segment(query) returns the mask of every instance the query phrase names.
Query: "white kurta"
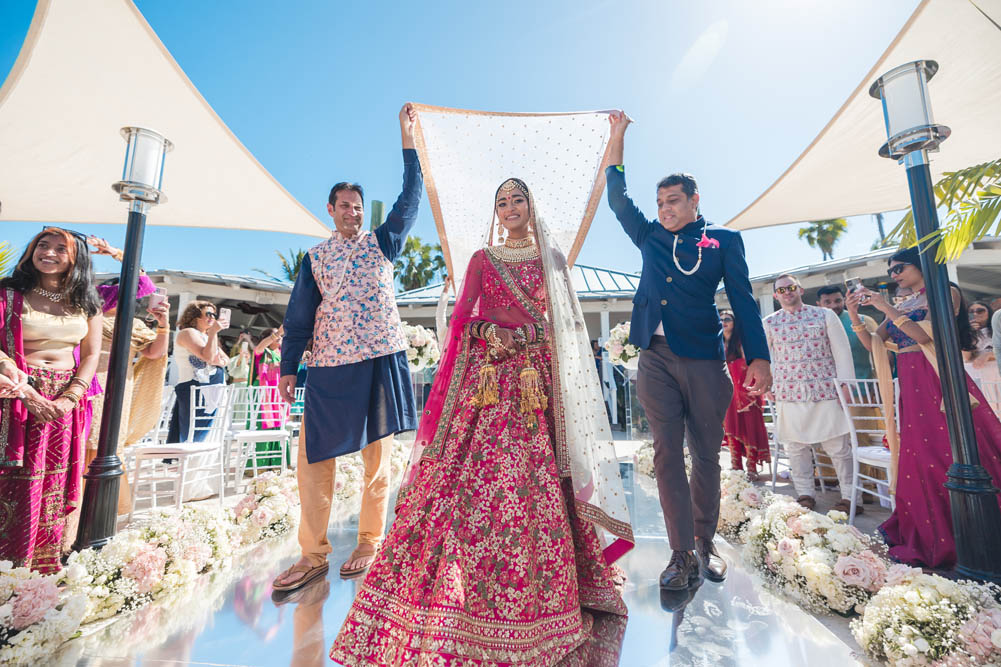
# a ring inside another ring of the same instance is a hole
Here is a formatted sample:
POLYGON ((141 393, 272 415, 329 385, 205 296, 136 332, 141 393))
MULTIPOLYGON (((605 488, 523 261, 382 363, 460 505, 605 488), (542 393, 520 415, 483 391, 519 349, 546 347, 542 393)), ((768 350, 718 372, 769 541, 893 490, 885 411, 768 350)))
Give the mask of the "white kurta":
MULTIPOLYGON (((776 437, 782 442, 817 443, 847 434, 849 430, 849 425, 838 399, 812 402, 777 401, 776 406, 778 411, 776 437)), ((854 365, 849 341, 842 324, 836 314, 831 309, 824 309, 827 334, 836 370, 836 378, 855 378, 854 365)), ((769 338, 769 346, 773 344, 769 338)))

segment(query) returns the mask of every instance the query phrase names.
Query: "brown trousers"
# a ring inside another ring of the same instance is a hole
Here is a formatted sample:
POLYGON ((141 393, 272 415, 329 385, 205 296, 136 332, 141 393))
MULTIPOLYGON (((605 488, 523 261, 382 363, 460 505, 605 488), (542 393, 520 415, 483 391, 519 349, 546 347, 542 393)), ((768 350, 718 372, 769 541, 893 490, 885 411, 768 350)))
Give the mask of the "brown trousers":
POLYGON ((655 473, 670 545, 673 550, 692 550, 695 536, 711 540, 715 534, 718 520, 720 499, 720 469, 719 456, 724 433, 723 422, 734 389, 724 361, 684 358, 674 354, 663 336, 654 336, 649 348, 641 352, 639 360, 637 386, 639 400, 645 411, 653 436, 655 473), (691 480, 686 473, 684 456, 686 441, 692 461, 691 480))
MULTIPOLYGON (((301 504, 301 516, 298 537, 303 556, 314 566, 324 563, 332 548, 327 536, 336 472, 336 459, 329 459, 313 463, 308 462, 306 454, 304 421, 300 431, 296 470, 301 504)), ((358 533, 358 544, 370 544, 378 547, 383 537, 386 523, 390 474, 390 456, 392 448, 393 436, 389 436, 366 446, 361 452, 364 468, 364 475, 358 533)))

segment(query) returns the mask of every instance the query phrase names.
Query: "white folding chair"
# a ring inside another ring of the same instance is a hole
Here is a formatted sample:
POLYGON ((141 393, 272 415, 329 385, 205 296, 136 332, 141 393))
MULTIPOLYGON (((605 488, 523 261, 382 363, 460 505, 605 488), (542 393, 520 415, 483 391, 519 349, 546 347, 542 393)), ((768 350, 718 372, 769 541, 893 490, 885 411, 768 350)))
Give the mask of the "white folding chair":
POLYGON ((238 485, 249 465, 255 478, 261 470, 279 468, 283 473, 287 468, 287 460, 292 431, 288 428, 289 406, 281 397, 276 386, 251 386, 247 387, 234 387, 229 413, 230 423, 227 435, 230 451, 227 460, 232 467, 234 486, 238 485), (277 441, 279 448, 274 450, 259 451, 258 444, 277 441), (279 464, 274 464, 274 459, 279 459, 279 464))
POLYGON ((297 459, 297 453, 299 434, 303 424, 304 408, 304 387, 297 387, 294 391, 295 402, 289 409, 289 416, 285 428, 290 434, 290 454, 289 456, 290 464, 294 469, 297 459))
POLYGON ((881 396, 877 379, 834 379, 837 386, 847 388, 848 398, 842 391, 838 392, 839 400, 850 427, 849 431, 852 450, 852 498, 849 514, 849 524, 853 523, 860 492, 889 502, 891 509, 895 509, 895 500, 890 491, 892 484, 891 455, 889 450, 881 445, 859 445, 859 435, 881 442, 886 433, 881 396), (861 463, 884 471, 885 477, 881 479, 860 473, 861 463), (874 485, 874 491, 865 487, 863 482, 869 482, 874 485))
POLYGON ((997 416, 1001 417, 1001 382, 997 381, 977 379, 977 383, 988 403, 997 416))
POLYGON ((166 495, 172 497, 174 506, 179 509, 186 493, 193 484, 218 480, 218 497, 222 505, 225 495, 224 450, 224 435, 230 392, 225 385, 191 386, 188 439, 179 443, 150 442, 132 447, 132 498, 129 519, 131 523, 138 502, 148 498, 153 509, 157 508, 159 497, 166 495), (198 409, 204 409, 211 413, 211 417, 197 417, 198 409))

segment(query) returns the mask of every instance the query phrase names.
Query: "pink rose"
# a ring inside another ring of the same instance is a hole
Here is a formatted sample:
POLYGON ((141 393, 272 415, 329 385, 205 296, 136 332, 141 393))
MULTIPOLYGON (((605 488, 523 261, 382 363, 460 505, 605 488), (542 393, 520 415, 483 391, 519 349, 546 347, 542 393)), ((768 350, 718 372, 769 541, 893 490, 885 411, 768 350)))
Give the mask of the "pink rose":
POLYGON ((884 585, 887 571, 887 563, 870 550, 866 550, 856 555, 858 558, 868 564, 872 570, 873 574, 873 580, 868 590, 871 592, 876 592, 884 585))
POLYGON ((976 657, 985 659, 990 656, 993 651, 998 651, 1001 647, 996 647, 991 635, 1001 630, 1001 609, 983 609, 974 617, 966 621, 961 628, 960 634, 966 648, 970 654, 976 657))
POLYGON ((275 513, 266 507, 260 507, 251 514, 251 519, 256 526, 263 528, 271 524, 275 517, 275 513))
POLYGON ((207 544, 199 542, 200 543, 192 543, 187 545, 184 551, 183 556, 185 560, 189 560, 195 564, 196 571, 200 572, 208 562, 212 554, 212 548, 207 544))
POLYGON ((136 555, 123 569, 123 574, 137 582, 137 591, 142 594, 150 592, 163 577, 167 556, 165 550, 161 547, 155 547, 149 544, 143 544, 136 555))
POLYGON ((739 494, 739 499, 746 504, 752 507, 756 507, 760 506, 762 499, 760 491, 754 487, 743 489, 739 494))
POLYGON ((799 540, 788 538, 782 538, 778 543, 777 548, 778 552, 785 558, 794 556, 798 553, 800 544, 799 540))
POLYGON ((867 560, 853 556, 840 556, 836 562, 834 568, 834 574, 846 584, 850 586, 855 586, 867 590, 871 590, 876 577, 876 573, 871 565, 867 560))
POLYGON ((238 519, 244 510, 248 510, 252 511, 257 508, 257 504, 254 495, 248 495, 242 498, 234 509, 234 514, 238 519))
POLYGON ((795 535, 802 535, 805 531, 799 514, 790 517, 786 520, 786 524, 789 530, 795 535))
POLYGON ((12 601, 12 627, 17 630, 22 630, 42 620, 47 612, 56 606, 58 599, 58 590, 53 577, 44 577, 25 580, 19 583, 15 588, 15 596, 12 601))

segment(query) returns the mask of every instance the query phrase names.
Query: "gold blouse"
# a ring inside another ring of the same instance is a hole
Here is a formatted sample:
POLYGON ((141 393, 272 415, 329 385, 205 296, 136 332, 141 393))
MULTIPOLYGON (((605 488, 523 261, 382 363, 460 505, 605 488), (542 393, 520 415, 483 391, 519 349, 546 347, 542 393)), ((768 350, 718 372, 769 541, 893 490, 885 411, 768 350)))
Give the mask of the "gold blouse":
POLYGON ((28 301, 24 298, 23 302, 21 327, 22 331, 22 337, 25 347, 40 351, 72 349, 78 346, 88 332, 88 320, 85 314, 81 312, 67 315, 54 315, 33 309, 28 301))

